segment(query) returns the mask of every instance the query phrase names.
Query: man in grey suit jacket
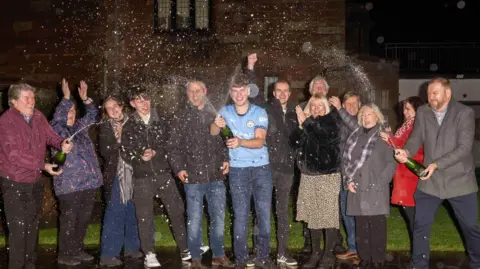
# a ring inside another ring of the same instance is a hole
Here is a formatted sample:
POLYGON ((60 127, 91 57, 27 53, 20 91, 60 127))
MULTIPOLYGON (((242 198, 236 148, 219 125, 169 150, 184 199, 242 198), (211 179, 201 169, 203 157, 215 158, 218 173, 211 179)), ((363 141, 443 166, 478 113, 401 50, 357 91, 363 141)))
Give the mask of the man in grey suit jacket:
POLYGON ((423 143, 425 155, 424 164, 428 165, 415 193, 416 209, 413 236, 412 267, 416 269, 429 269, 430 233, 436 211, 445 199, 449 201, 454 211, 466 240, 467 249, 470 256, 470 268, 480 269, 480 231, 478 225, 478 211, 477 194, 478 188, 475 175, 475 167, 473 155, 473 145, 475 128, 474 111, 470 108, 452 99, 452 90, 448 79, 436 78, 430 81, 428 85, 428 99, 429 105, 424 105, 418 108, 413 130, 404 148, 396 150, 396 159, 401 163, 405 163, 410 153, 415 153, 423 143))

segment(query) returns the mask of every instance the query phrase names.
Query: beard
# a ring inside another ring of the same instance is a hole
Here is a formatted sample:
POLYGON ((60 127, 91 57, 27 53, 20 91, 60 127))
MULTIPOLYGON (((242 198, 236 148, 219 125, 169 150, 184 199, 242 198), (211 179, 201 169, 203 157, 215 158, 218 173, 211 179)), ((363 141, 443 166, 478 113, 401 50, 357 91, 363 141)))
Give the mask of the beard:
POLYGON ((436 111, 440 110, 447 102, 445 101, 441 102, 437 100, 433 100, 429 102, 430 106, 436 111))

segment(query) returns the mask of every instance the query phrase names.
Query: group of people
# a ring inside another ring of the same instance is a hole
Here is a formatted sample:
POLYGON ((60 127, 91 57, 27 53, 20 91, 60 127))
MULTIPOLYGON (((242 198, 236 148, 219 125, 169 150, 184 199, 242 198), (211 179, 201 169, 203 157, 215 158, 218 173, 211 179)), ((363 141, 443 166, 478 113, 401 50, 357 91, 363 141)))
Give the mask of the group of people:
POLYGON ((202 246, 202 225, 205 197, 209 218, 209 235, 213 266, 244 268, 250 267, 275 268, 275 262, 270 259, 270 220, 273 199, 277 223, 277 263, 294 266, 298 263, 288 252, 289 206, 296 166, 301 173, 296 204, 296 220, 304 222, 305 251, 311 256, 302 268, 331 268, 336 259, 349 260, 362 269, 382 268, 385 260, 387 240, 387 218, 391 203, 403 206, 412 240, 412 268, 428 269, 430 231, 436 210, 445 198, 451 203, 465 236, 472 268, 480 268, 480 232, 478 228, 477 184, 475 178, 472 148, 474 132, 474 111, 452 99, 452 90, 447 79, 437 78, 429 81, 427 106, 420 97, 410 97, 403 102, 404 123, 393 135, 385 125, 383 114, 374 103, 361 104, 359 94, 349 91, 341 98, 328 95, 329 86, 324 77, 317 76, 309 84, 309 101, 296 105, 291 101, 290 83, 280 79, 273 86, 273 98, 269 103, 255 104, 248 98, 257 55, 249 55, 246 72, 234 76, 230 90, 231 103, 216 111, 206 105, 207 87, 203 81, 192 79, 186 85, 187 105, 171 118, 152 105, 150 94, 140 86, 129 86, 127 99, 134 112, 127 114, 121 97, 110 96, 102 102, 103 113, 98 134, 98 151, 104 165, 101 172, 95 148, 85 127, 98 122, 99 110, 87 93, 88 86, 83 80, 77 90, 85 108, 85 115, 77 120, 78 103, 74 102, 67 80, 62 81, 63 96, 50 124, 35 107, 35 89, 27 84, 12 84, 8 93, 10 108, 0 116, 0 178, 9 232, 9 269, 35 268, 38 227, 45 183, 41 176, 42 170, 53 176, 55 194, 59 201, 59 241, 58 263, 72 266, 95 259, 84 250, 83 241, 99 187, 104 186, 106 205, 102 228, 100 265, 119 266, 122 247, 124 258, 144 259, 146 268, 160 267, 155 251, 154 201, 159 198, 166 210, 182 260, 191 260, 191 268, 203 268, 202 255, 208 249, 202 246), (235 264, 224 253, 224 234, 227 194, 231 197, 233 212, 233 248, 235 264), (249 256, 247 245, 252 195, 255 211, 254 256, 249 256), (67 153, 66 162, 60 167, 45 160, 46 146, 67 153), (427 165, 420 180, 403 165, 410 157, 427 165), (340 231, 343 222, 348 248, 344 248, 340 231), (222 136, 225 127, 232 131, 234 138, 222 136), (182 183, 185 200, 179 187, 178 180, 182 183), (392 195, 389 187, 393 178, 392 195))

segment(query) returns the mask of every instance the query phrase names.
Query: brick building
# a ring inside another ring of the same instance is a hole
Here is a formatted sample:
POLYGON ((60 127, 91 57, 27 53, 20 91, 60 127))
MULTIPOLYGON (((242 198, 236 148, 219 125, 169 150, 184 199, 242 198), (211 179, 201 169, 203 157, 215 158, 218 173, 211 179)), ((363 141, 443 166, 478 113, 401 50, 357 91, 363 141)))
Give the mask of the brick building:
POLYGON ((323 72, 331 85, 332 94, 343 93, 346 89, 355 88, 362 90, 362 79, 358 77, 357 67, 362 67, 376 90, 375 99, 395 125, 393 107, 398 95, 398 66, 376 58, 366 57, 356 60, 348 60, 345 56, 345 49, 351 55, 368 55, 368 12, 362 5, 345 0, 90 0, 16 0, 4 5, 0 12, 0 85, 4 92, 8 85, 21 79, 41 89, 39 107, 47 114, 51 113, 57 100, 55 89, 62 77, 68 78, 72 83, 85 78, 98 97, 114 92, 126 82, 148 81, 161 85, 167 83, 163 78, 171 75, 200 77, 215 87, 209 88, 210 94, 221 93, 225 88, 222 84, 232 73, 248 53, 257 52, 259 60, 256 67, 260 88, 267 88, 268 84, 280 77, 290 79, 296 100, 306 98, 304 92, 310 79, 323 72))

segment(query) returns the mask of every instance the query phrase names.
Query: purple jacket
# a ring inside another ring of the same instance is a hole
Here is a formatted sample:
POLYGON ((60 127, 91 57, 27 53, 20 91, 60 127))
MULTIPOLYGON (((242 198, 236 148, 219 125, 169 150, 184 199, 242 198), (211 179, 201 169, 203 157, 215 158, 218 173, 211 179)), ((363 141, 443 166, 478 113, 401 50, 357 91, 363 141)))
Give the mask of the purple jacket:
MULTIPOLYGON (((54 188, 56 196, 84 190, 99 188, 103 183, 102 176, 94 146, 89 136, 88 128, 86 128, 75 135, 72 141, 73 145, 72 153, 67 154, 66 161, 62 168, 63 172, 61 175, 54 177, 54 188)), ((67 126, 67 118, 69 109, 74 105, 70 100, 63 99, 57 107, 51 124, 55 132, 65 138, 69 137, 77 131, 85 126, 96 122, 99 112, 93 103, 86 105, 86 116, 76 120, 73 126, 67 126)))
POLYGON ((64 139, 53 131, 45 117, 40 111, 35 110, 29 124, 16 108, 11 107, 0 116, 0 177, 17 182, 24 183, 35 183, 40 177, 45 165, 45 155, 47 145, 60 149, 64 139))

